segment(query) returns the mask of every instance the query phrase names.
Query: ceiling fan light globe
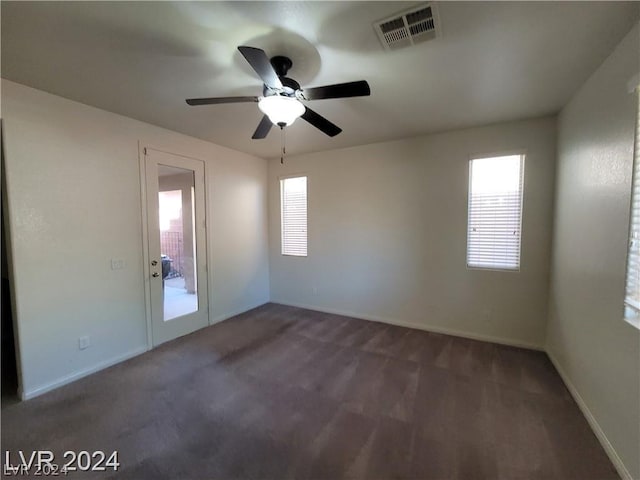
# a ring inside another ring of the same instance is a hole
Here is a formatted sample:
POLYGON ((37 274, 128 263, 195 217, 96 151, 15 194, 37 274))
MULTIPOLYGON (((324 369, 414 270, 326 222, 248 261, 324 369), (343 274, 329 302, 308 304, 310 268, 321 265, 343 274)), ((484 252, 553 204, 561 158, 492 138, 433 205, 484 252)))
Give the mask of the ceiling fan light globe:
POLYGON ((276 126, 283 123, 287 126, 291 125, 293 122, 305 112, 305 108, 303 104, 295 98, 276 95, 264 97, 259 100, 258 105, 259 108, 270 120, 276 126))

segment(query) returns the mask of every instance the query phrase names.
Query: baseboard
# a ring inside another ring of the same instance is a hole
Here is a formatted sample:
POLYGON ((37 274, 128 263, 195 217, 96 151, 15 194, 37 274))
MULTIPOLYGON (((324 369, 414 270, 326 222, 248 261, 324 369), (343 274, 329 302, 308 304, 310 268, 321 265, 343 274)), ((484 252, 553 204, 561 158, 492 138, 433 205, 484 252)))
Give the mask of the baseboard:
POLYGON ((436 326, 419 324, 404 321, 396 319, 374 316, 353 312, 332 309, 277 300, 272 300, 271 303, 275 303, 327 313, 341 315, 369 321, 373 321, 431 332, 499 344, 539 351, 544 351, 543 346, 539 345, 506 338, 465 332, 436 326))
POLYGON ((244 307, 240 309, 230 313, 226 313, 218 316, 211 320, 210 321, 209 325, 213 325, 221 322, 233 317, 244 313, 264 305, 271 302, 267 301, 252 306, 244 307))
POLYGON ((616 469, 622 480, 633 480, 632 476, 626 467, 592 413, 578 391, 569 378, 553 354, 547 350, 547 354, 563 381, 567 387, 603 448, 616 469))
POLYGON ((48 384, 29 390, 19 392, 20 398, 24 401, 38 396, 89 375, 139 355, 148 351, 147 345, 133 350, 123 355, 118 356, 102 362, 87 369, 68 375, 48 384))

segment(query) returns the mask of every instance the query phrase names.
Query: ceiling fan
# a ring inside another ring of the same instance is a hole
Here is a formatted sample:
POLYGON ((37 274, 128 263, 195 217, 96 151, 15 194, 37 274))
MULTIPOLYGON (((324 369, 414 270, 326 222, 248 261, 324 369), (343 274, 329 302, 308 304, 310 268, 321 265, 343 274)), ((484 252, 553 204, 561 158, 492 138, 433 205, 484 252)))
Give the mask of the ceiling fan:
POLYGON ((269 59, 264 51, 258 48, 240 45, 238 49, 263 82, 263 96, 244 96, 209 98, 187 99, 186 103, 192 106, 231 103, 257 102, 260 109, 264 115, 251 139, 265 139, 273 124, 282 128, 292 124, 296 118, 300 117, 332 138, 342 131, 339 127, 309 108, 302 104, 302 101, 363 96, 370 96, 370 87, 365 80, 304 89, 293 79, 286 76, 293 63, 287 56, 275 56, 269 59))

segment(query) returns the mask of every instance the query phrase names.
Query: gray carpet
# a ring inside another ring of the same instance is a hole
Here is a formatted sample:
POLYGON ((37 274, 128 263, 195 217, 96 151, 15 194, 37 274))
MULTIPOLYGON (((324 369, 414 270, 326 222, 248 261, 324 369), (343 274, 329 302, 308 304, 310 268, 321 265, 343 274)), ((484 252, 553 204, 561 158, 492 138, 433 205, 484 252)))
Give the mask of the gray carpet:
POLYGON ((64 450, 119 451, 120 470, 116 473, 72 473, 66 478, 192 479, 527 479, 618 479, 616 472, 545 354, 541 353, 273 304, 269 304, 172 342, 153 351, 32 400, 2 408, 2 449, 11 451, 43 449, 54 450, 59 458, 64 450))

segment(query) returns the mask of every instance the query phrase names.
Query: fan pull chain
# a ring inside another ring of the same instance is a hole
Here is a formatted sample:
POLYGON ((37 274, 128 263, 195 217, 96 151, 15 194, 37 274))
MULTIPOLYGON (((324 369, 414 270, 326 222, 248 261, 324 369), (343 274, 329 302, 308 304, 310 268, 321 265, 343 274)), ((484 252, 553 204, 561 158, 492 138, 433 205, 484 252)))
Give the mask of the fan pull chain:
POLYGON ((281 164, 285 163, 284 162, 284 158, 286 154, 285 143, 285 133, 284 128, 281 124, 280 126, 281 132, 281 164))

